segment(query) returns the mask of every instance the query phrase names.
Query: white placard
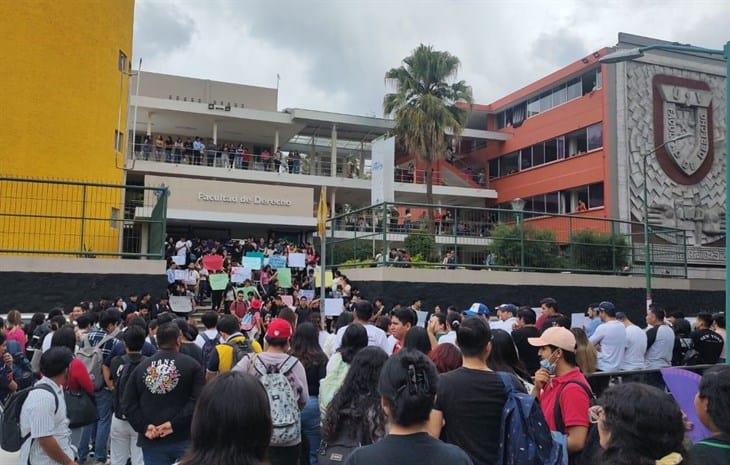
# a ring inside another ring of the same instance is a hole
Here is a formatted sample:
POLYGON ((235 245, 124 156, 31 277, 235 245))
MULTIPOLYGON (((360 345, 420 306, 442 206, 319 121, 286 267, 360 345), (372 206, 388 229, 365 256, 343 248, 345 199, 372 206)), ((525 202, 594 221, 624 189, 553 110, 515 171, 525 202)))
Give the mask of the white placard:
POLYGON ((193 308, 191 298, 187 296, 170 296, 169 303, 171 308, 173 312, 178 313, 188 313, 192 312, 193 308))
POLYGON ((289 253, 288 258, 289 268, 306 268, 306 254, 302 253, 289 253))
POLYGON ((299 291, 300 298, 302 297, 307 298, 308 302, 314 300, 314 290, 305 290, 303 289, 299 291))
POLYGON ((172 259, 175 264, 179 266, 185 266, 186 262, 186 257, 185 255, 177 256, 179 255, 175 255, 171 257, 173 258, 172 259))
POLYGON ((343 307, 344 303, 342 298, 325 298, 325 316, 333 316, 331 317, 339 316, 343 311, 343 307))
POLYGON ((394 196, 395 136, 390 138, 374 140, 371 145, 372 160, 371 167, 371 204, 376 205, 385 202, 394 202, 394 196))
POLYGON ((234 267, 232 271, 231 278, 231 282, 236 283, 242 283, 246 280, 251 280, 251 269, 244 267, 234 267))
POLYGON ((572 313, 571 316, 571 328, 585 328, 586 321, 587 319, 584 313, 572 313))
POLYGON ((424 311, 416 311, 417 317, 418 318, 417 325, 425 328, 427 324, 428 312, 424 311))
POLYGON ((176 281, 184 281, 188 279, 188 270, 174 270, 174 276, 176 281))

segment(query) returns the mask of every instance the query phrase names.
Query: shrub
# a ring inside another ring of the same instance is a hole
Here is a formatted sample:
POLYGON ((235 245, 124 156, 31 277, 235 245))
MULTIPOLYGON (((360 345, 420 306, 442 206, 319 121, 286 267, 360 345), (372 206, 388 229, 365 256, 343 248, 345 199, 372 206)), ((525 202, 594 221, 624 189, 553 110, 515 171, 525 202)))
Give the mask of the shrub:
POLYGON ((495 256, 495 265, 507 267, 519 267, 522 262, 522 256, 521 249, 524 244, 524 268, 553 269, 560 267, 560 251, 554 233, 549 230, 539 230, 524 226, 524 238, 522 225, 515 225, 501 224, 494 228, 492 235, 492 250, 495 256))
POLYGON ((364 261, 373 261, 373 242, 369 240, 354 239, 335 243, 332 245, 328 244, 327 257, 332 259, 332 265, 339 265, 351 260, 364 261), (332 249, 328 250, 330 246, 332 249))
POLYGON ((580 270, 613 271, 620 270, 628 265, 628 244, 625 237, 619 234, 603 233, 587 230, 573 232, 571 239, 569 263, 571 268, 580 270))
POLYGON ((412 257, 418 256, 422 257, 424 261, 429 261, 432 257, 435 246, 435 240, 433 235, 424 230, 414 230, 409 233, 404 242, 405 248, 412 257))

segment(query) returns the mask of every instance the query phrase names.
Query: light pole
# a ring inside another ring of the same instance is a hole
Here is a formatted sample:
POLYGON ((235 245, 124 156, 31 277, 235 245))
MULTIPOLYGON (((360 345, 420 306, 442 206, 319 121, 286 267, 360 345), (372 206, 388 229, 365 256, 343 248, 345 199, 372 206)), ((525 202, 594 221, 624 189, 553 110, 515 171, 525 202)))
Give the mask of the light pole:
POLYGON ((693 136, 689 132, 675 137, 654 148, 650 151, 641 155, 643 164, 643 188, 644 240, 644 253, 646 292, 646 310, 648 311, 652 301, 651 293, 652 287, 652 265, 649 236, 650 228, 648 213, 648 196, 647 173, 647 161, 650 156, 668 144, 693 136))
POLYGON ((524 231, 524 212, 523 212, 526 201, 518 197, 511 201, 511 205, 512 209, 516 212, 516 217, 517 227, 519 228, 520 236, 520 270, 523 270, 525 265, 525 254, 524 231))
MULTIPOLYGON (((701 53, 713 55, 720 55, 724 57, 726 64, 726 106, 726 128, 730 121, 730 40, 725 45, 723 50, 713 49, 709 49, 687 45, 656 44, 644 47, 630 49, 620 50, 605 56, 599 60, 601 63, 610 64, 633 60, 642 57, 646 51, 653 50, 661 50, 679 52, 701 53)), ((726 194, 725 207, 726 215, 730 210, 730 184, 728 180, 730 172, 730 164, 728 158, 730 155, 730 139, 727 135, 727 130, 725 139, 726 145, 726 194)), ((726 273, 725 296, 725 310, 726 316, 730 306, 730 288, 728 284, 727 274, 730 269, 730 254, 728 254, 728 245, 730 245, 726 229, 726 248, 725 255, 726 273)), ((730 344, 726 344, 726 360, 730 365, 730 344)))

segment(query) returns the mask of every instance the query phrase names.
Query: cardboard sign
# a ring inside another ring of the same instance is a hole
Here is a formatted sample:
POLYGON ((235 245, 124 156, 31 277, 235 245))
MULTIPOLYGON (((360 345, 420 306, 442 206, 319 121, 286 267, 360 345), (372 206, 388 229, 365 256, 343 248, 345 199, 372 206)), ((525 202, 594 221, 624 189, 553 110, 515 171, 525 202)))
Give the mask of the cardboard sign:
POLYGON ((202 260, 203 265, 207 270, 212 271, 217 271, 223 269, 223 257, 219 255, 205 255, 202 260))
POLYGON ((291 308, 293 308, 293 297, 290 295, 284 295, 280 297, 282 297, 282 301, 288 306, 291 308))
MULTIPOLYGON (((331 269, 325 272, 325 287, 331 288, 334 282, 334 280, 331 269)), ((321 269, 318 265, 315 269, 315 287, 321 287, 321 269)))
POLYGON ((233 267, 231 277, 231 282, 236 283, 242 283, 247 280, 251 280, 251 269, 244 267, 233 267))
POLYGON ((285 268, 286 266, 287 260, 285 256, 281 255, 272 255, 269 259, 268 264, 273 268, 271 269, 276 269, 285 268))
POLYGON ((277 271, 278 283, 279 287, 286 289, 292 287, 291 269, 287 268, 282 268, 277 271))
POLYGON ((209 279, 210 285, 212 290, 224 290, 229 282, 229 278, 227 274, 223 273, 216 274, 210 274, 209 279))
POLYGON ((170 296, 169 301, 170 306, 173 312, 178 313, 192 313, 193 309, 191 298, 187 296, 170 296))
POLYGON ((259 257, 253 257, 245 256, 247 257, 243 257, 243 267, 252 270, 260 270, 261 268, 262 259, 259 257))
POLYGON ((300 290, 299 292, 300 298, 305 297, 303 298, 307 298, 307 300, 311 302, 314 298, 314 290, 300 290))
POLYGON ((302 253, 289 253, 288 258, 289 268, 306 268, 306 254, 302 253))
POLYGON ((343 308, 344 304, 342 298, 325 298, 325 316, 329 316, 334 317, 339 316, 343 312, 343 308))
POLYGON ((240 292, 238 291, 243 291, 244 297, 247 301, 249 299, 249 295, 248 297, 249 292, 253 292, 255 296, 259 296, 260 298, 260 294, 255 286, 248 286, 246 287, 236 288, 236 293, 240 292))
POLYGON ((176 265, 181 266, 185 266, 186 262, 186 256, 184 255, 180 255, 182 256, 174 255, 176 256, 172 256, 172 260, 176 265))
POLYGON ((176 281, 185 281, 188 277, 188 270, 184 269, 185 270, 174 270, 174 276, 176 281))
POLYGON ((427 323, 428 312, 424 311, 416 311, 418 320, 417 322, 417 326, 426 327, 427 323))

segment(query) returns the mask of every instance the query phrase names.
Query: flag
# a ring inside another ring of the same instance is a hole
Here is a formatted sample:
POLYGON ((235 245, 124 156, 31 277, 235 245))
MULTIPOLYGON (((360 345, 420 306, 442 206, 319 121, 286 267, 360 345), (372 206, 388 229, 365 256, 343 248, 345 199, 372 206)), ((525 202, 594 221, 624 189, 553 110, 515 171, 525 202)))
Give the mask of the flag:
POLYGON ((326 223, 328 216, 328 210, 326 200, 326 187, 321 185, 320 197, 317 211, 318 233, 321 240, 325 240, 324 239, 326 232, 326 223))

